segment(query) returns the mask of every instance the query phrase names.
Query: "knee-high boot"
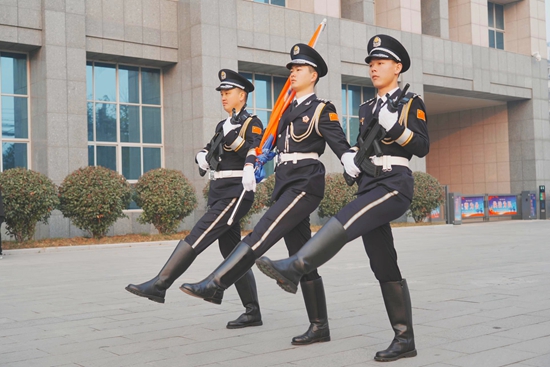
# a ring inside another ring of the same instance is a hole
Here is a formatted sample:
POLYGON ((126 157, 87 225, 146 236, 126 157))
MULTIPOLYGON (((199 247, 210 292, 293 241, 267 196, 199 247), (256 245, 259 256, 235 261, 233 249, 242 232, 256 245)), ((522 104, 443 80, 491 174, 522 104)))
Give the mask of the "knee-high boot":
POLYGON ((300 283, 310 324, 309 329, 303 334, 295 337, 291 340, 293 345, 304 345, 313 343, 330 341, 330 332, 329 327, 326 302, 322 278, 318 278, 318 279, 307 281, 302 280, 300 283))
POLYGON ((226 259, 219 265, 217 269, 201 282, 192 284, 184 283, 179 289, 188 294, 216 304, 221 304, 224 291, 242 277, 253 265, 256 257, 251 247, 244 242, 240 242, 226 259))
POLYGON ((130 284, 124 289, 136 295, 147 298, 155 302, 164 303, 166 290, 171 286, 176 279, 184 273, 196 258, 197 254, 191 246, 183 240, 180 240, 172 254, 157 276, 146 282, 138 285, 130 284))
POLYGON ((259 326, 263 324, 261 318, 255 279, 251 269, 246 272, 244 276, 235 283, 235 288, 236 288, 243 305, 245 307, 246 311, 235 320, 228 322, 227 328, 230 329, 242 328, 252 326, 259 326))
POLYGON ((278 285, 286 291, 292 293, 296 293, 298 284, 303 275, 307 274, 326 262, 334 256, 347 242, 347 235, 343 226, 337 219, 333 217, 294 255, 286 259, 273 261, 266 257, 262 257, 257 260, 256 264, 260 270, 268 276, 276 280, 278 285))
POLYGON ((390 345, 386 350, 377 352, 374 359, 377 361, 393 361, 401 358, 417 356, 417 352, 415 348, 414 337, 412 323, 412 313, 410 296, 406 280, 404 279, 400 281, 380 283, 383 297, 389 319, 395 334, 394 338, 390 345))

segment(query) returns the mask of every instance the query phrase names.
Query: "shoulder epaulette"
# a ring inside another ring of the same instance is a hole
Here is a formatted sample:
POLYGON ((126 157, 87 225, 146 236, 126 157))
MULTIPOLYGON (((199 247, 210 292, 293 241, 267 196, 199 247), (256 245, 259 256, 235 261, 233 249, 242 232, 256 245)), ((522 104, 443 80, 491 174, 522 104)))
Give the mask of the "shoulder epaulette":
POLYGON ((360 104, 360 106, 364 105, 373 101, 377 98, 375 97, 373 98, 372 98, 360 104))
POLYGON ((331 103, 331 101, 326 99, 317 98, 317 102, 318 101, 322 103, 326 103, 325 104, 331 103))

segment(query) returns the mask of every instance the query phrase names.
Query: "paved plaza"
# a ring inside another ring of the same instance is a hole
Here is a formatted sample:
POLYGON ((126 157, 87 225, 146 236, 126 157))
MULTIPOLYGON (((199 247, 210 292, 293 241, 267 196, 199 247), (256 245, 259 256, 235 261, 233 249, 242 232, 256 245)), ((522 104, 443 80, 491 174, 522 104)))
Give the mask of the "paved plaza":
MULTIPOLYGON (((256 366, 451 366, 484 367, 499 366, 550 367, 550 221, 501 221, 497 222, 398 228, 394 230, 401 269, 409 284, 412 299, 414 327, 418 357, 383 364, 372 360, 376 351, 386 348, 393 336, 384 308, 379 285, 372 274, 361 242, 356 240, 347 245, 337 256, 320 269, 326 288, 332 341, 308 346, 292 346, 289 340, 307 329, 308 323, 300 291, 296 296, 283 291, 271 280, 255 269, 264 326, 233 330, 225 329, 226 322, 237 317, 243 310, 234 288, 227 290, 222 305, 214 305, 182 293, 178 288, 183 282, 202 280, 221 260, 217 244, 210 247, 170 289, 164 305, 136 297, 123 289, 127 284, 145 281, 156 275, 175 245, 175 241, 161 243, 106 245, 7 251, 0 263, 0 366, 26 367, 37 366, 256 366)), ((279 243, 266 254, 272 258, 285 257, 285 244, 279 243)))

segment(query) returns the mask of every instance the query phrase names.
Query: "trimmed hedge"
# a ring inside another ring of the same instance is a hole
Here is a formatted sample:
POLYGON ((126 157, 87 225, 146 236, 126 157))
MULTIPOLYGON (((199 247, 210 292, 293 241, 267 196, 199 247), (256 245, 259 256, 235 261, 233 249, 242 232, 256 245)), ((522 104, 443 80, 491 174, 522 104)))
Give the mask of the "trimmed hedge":
POLYGON ((70 219, 75 226, 97 238, 104 237, 111 226, 120 218, 128 217, 123 213, 131 201, 131 187, 123 176, 112 170, 99 166, 90 166, 76 170, 67 176, 59 187, 60 209, 64 216, 70 219))
POLYGON ((318 214, 320 218, 331 217, 338 213, 341 209, 356 198, 355 194, 357 191, 357 185, 349 186, 346 183, 342 173, 327 173, 325 179, 325 193, 318 209, 318 214))
POLYGON ((135 186, 134 199, 137 205, 141 207, 143 211, 137 221, 143 224, 150 223, 162 234, 168 234, 175 233, 179 225, 183 219, 192 213, 197 206, 197 200, 194 188, 189 181, 180 171, 171 169, 159 168, 148 172, 141 176, 135 186))
POLYGON ((427 173, 421 172, 413 172, 414 184, 414 191, 412 201, 410 207, 410 216, 414 219, 416 223, 422 222, 425 218, 429 216, 432 211, 441 205, 444 201, 444 190, 438 180, 434 177, 427 173))
POLYGON ((47 224, 52 211, 56 208, 59 202, 56 185, 47 177, 40 173, 22 168, 13 168, 0 173, 0 189, 2 192, 5 214, 6 229, 8 233, 14 237, 16 242, 24 242, 33 238, 38 221, 47 224))

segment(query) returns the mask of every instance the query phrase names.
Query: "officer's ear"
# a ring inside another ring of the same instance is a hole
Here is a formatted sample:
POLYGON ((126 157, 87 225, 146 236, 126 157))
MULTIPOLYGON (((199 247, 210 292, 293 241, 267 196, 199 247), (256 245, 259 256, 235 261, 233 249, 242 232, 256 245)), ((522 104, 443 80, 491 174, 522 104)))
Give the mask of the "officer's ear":
POLYGON ((244 90, 240 89, 239 90, 239 101, 242 102, 246 101, 247 97, 247 93, 244 90))
POLYGON ((402 63, 396 63, 395 74, 395 75, 399 75, 400 74, 403 67, 402 63))

